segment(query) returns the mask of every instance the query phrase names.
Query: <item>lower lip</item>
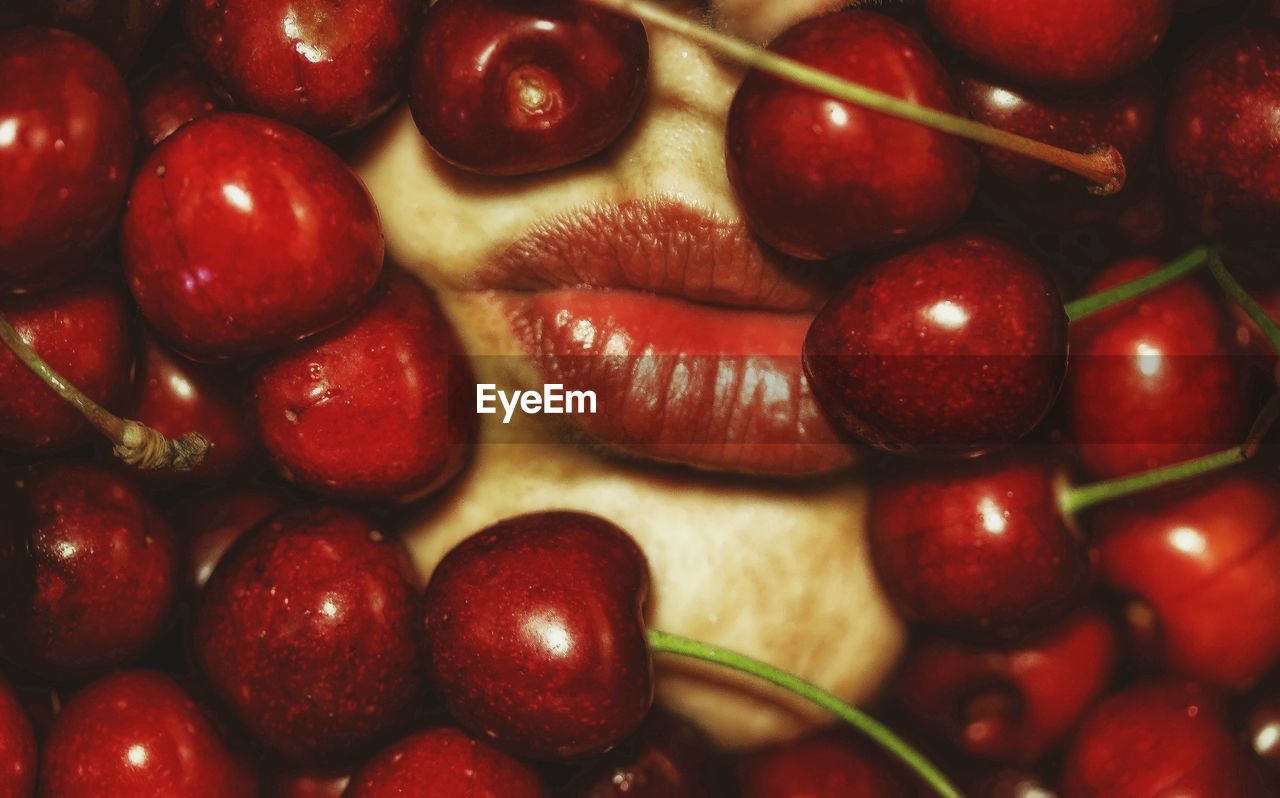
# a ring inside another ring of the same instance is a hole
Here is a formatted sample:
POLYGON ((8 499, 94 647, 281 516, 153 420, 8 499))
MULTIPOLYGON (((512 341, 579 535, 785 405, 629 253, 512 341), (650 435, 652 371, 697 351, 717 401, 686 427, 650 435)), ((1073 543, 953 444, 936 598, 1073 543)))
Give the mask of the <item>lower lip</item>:
POLYGON ((546 382, 563 384, 566 389, 594 391, 598 398, 598 412, 573 418, 586 432, 625 451, 642 456, 716 470, 800 476, 827 473, 854 463, 853 449, 840 441, 813 399, 803 372, 799 353, 813 314, 721 308, 634 291, 562 289, 507 295, 504 301, 518 339, 537 363, 546 382))

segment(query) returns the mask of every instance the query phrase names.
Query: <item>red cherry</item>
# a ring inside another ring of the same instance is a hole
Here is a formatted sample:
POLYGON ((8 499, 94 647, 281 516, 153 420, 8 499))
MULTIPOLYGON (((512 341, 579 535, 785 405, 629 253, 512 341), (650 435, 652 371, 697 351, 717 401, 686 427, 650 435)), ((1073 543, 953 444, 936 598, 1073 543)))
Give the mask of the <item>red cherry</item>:
POLYGON ((1012 770, 1002 770, 989 774, 978 782, 974 789, 967 793, 971 798, 1057 798, 1057 793, 1047 787, 1044 782, 1035 774, 1012 770))
POLYGON ((55 721, 42 753, 40 798, 225 798, 256 795, 257 778, 245 761, 230 751, 188 694, 168 677, 153 671, 126 671, 94 682, 72 697, 55 721))
POLYGON ((290 771, 276 774, 267 793, 267 798, 342 798, 347 795, 346 790, 351 780, 352 774, 349 769, 335 770, 324 770, 304 770, 290 771))
POLYGON ((1280 692, 1274 685, 1253 698, 1246 724, 1248 739, 1254 751, 1270 771, 1273 777, 1280 776, 1280 692))
POLYGON ((196 618, 193 639, 194 656, 215 692, 259 741, 292 760, 313 762, 357 755, 401 730, 412 717, 422 693, 416 624, 418 602, 407 558, 398 540, 388 539, 364 517, 336 508, 298 509, 275 516, 227 552, 206 587, 196 618))
POLYGON ((195 594, 202 590, 227 550, 247 532, 293 504, 293 499, 281 490, 263 487, 243 487, 239 488, 217 488, 190 498, 170 512, 171 525, 185 542, 185 557, 182 572, 184 584, 195 594))
POLYGON ((1199 45, 1181 67, 1171 90, 1165 125, 1165 151, 1174 182, 1197 218, 1233 236, 1267 234, 1280 210, 1280 128, 1275 122, 1280 110, 1280 32, 1262 27, 1233 29, 1214 36, 1199 45))
POLYGON ((634 737, 603 757, 589 764, 571 780, 570 784, 556 793, 561 798, 720 798, 728 793, 720 753, 704 732, 686 720, 660 710, 654 710, 634 737))
POLYGON ((649 57, 648 41, 643 24, 576 0, 534 0, 515 4, 502 0, 440 0, 430 7, 411 60, 409 101, 417 127, 438 155, 459 168, 485 175, 516 175, 544 171, 575 163, 603 150, 627 128, 644 97, 649 57))
POLYGON ((1089 715, 1079 729, 1063 765, 1062 798, 1199 798, 1264 798, 1268 793, 1227 723, 1213 692, 1196 684, 1171 680, 1138 684, 1106 700, 1089 715))
MULTIPOLYGON (((27 344, 61 375, 95 401, 117 409, 126 401, 131 384, 134 359, 132 312, 124 290, 105 279, 92 278, 47 293, 0 298, 0 311, 27 344)), ((0 346, 0 448, 22 453, 33 453, 63 448, 80 440, 88 428, 82 415, 55 394, 6 347, 0 346)))
POLYGON ((35 733, 19 697, 4 677, 0 674, 0 775, 0 798, 32 798, 35 790, 37 753, 35 733))
POLYGON ((335 154, 316 141, 282 123, 243 114, 220 113, 190 123, 161 144, 142 165, 131 192, 121 234, 125 273, 143 314, 178 350, 206 359, 241 357, 273 350, 332 325, 346 317, 375 284, 382 265, 383 245, 377 213, 363 184, 335 154))
MULTIPOLYGON (((1083 465, 1099 479, 1142 472, 1209 454, 1240 443, 1250 427, 1254 405, 1249 389, 1245 358, 1234 338, 1234 326, 1219 297, 1195 281, 1183 280, 1081 320, 1071 326, 1071 372, 1065 393, 1071 431, 1083 465)), ((1084 292, 1088 295, 1149 274, 1161 266, 1155 258, 1140 257, 1119 262, 1099 275, 1084 292)))
MULTIPOLYGON (((728 172, 744 212, 756 233, 774 248, 799 257, 818 259, 914 241, 953 225, 968 208, 975 188, 979 162, 973 151, 957 138, 836 100, 762 73, 750 72, 736 93, 727 122, 728 172)), ((866 86, 944 111, 956 112, 950 78, 921 39, 907 26, 872 11, 849 10, 803 21, 776 39, 769 49, 866 86)))
POLYGON ((1157 656, 1168 669, 1232 689, 1246 689, 1280 662, 1280 580, 1280 480, 1244 472, 1231 472, 1180 489, 1104 507, 1097 512, 1093 527, 1101 556, 1098 576, 1106 583, 1145 602, 1155 614, 1159 625, 1157 656))
POLYGON ((1097 610, 1083 609, 1031 639, 1011 646, 979 646, 938 638, 918 646, 909 654, 896 691, 911 715, 943 735, 970 756, 1013 763, 1034 764, 1061 742, 1106 690, 1116 665, 1116 638, 1109 621, 1097 610))
POLYGON ((347 322, 276 356, 256 373, 252 398, 259 434, 277 468, 291 481, 322 494, 358 501, 403 502, 422 497, 454 476, 461 468, 475 431, 475 415, 461 410, 472 394, 469 368, 455 335, 430 293, 413 277, 398 270, 391 272, 371 303, 347 322))
POLYGON ((745 755, 739 761, 740 798, 849 798, 854 795, 872 798, 908 798, 913 785, 891 765, 887 764, 881 754, 862 741, 841 733, 822 733, 791 744, 745 755))
POLYGON ((176 540, 165 522, 123 474, 84 464, 48 463, 10 473, 0 483, 0 515, 9 520, 0 530, 0 648, 20 666, 45 676, 77 675, 122 664, 143 651, 161 633, 173 609, 177 566, 176 540))
POLYGON ((145 144, 154 147, 188 123, 211 114, 223 107, 222 100, 197 71, 186 51, 175 51, 134 88, 134 102, 138 124, 145 144))
POLYGON ((872 491, 868 525, 871 551, 880 581, 898 608, 908 618, 962 631, 1003 633, 1034 628, 1061 615, 1077 603, 1090 580, 1090 555, 1081 540, 1063 519, 1057 502, 1058 475, 1052 463, 1015 453, 956 466, 917 469, 890 477, 872 491))
POLYGON ((330 136, 359 128, 382 114, 399 97, 410 44, 422 4, 413 0, 348 0, 340 3, 303 0, 223 0, 214 4, 203 0, 186 0, 182 6, 187 34, 197 56, 236 101, 239 107, 286 121, 319 136, 330 136))
POLYGON ((565 759, 608 750, 639 727, 652 701, 652 676, 643 613, 649 587, 648 564, 635 542, 624 532, 604 519, 577 513, 553 512, 514 517, 481 531, 452 550, 438 565, 426 589, 425 620, 429 671, 449 713, 465 727, 506 751, 536 759, 565 759))
POLYGON ((0 289, 48 284, 87 264, 116 222, 124 200, 133 159, 134 137, 129 97, 119 73, 105 55, 83 39, 62 31, 26 28, 0 34, 0 162, 0 289))
POLYGON ((817 315, 804 342, 804 363, 816 397, 838 425, 859 439, 891 451, 963 456, 1011 443, 1025 436, 1044 418, 1056 398, 1067 370, 1067 320, 1059 295, 1042 267, 1021 251, 985 235, 958 234, 913 249, 860 272, 817 315))
POLYGON ((1112 80, 1136 68, 1151 56, 1166 33, 1171 17, 1173 0, 1103 0, 1086 4, 1073 0, 1039 0, 1033 4, 1012 0, 923 0, 930 21, 947 42, 969 56, 1020 82, 1040 86, 1075 87, 1093 86, 1112 80))
POLYGON ((397 798, 410 795, 426 798, 451 798, 458 796, 500 796, 504 798, 549 798, 550 793, 534 770, 485 743, 467 736, 462 730, 451 727, 441 727, 416 732, 370 760, 352 781, 344 798, 397 798))
POLYGON ((112 56, 122 73, 127 73, 137 61, 148 39, 171 4, 171 0, 45 0, 35 4, 32 15, 39 23, 69 30, 92 41, 112 56))

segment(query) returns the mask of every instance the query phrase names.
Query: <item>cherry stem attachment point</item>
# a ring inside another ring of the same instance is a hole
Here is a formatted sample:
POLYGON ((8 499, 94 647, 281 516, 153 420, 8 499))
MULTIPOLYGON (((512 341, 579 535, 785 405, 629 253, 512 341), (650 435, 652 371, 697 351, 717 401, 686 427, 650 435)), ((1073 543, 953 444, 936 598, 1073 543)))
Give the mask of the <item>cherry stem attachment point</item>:
POLYGON ((138 421, 122 419, 101 406, 60 375, 33 350, 4 316, 0 313, 0 339, 18 359, 60 397, 79 411, 86 421, 112 442, 116 456, 127 464, 142 470, 161 470, 184 471, 194 468, 202 462, 213 444, 202 434, 191 432, 174 439, 169 439, 156 430, 138 421))
POLYGON ((842 701, 828 692, 800 678, 751 657, 705 643, 652 629, 647 632, 651 651, 677 655, 720 665, 755 677, 785 689, 830 712, 860 731, 911 769, 939 795, 945 798, 964 798, 940 770, 915 749, 874 718, 842 701))
POLYGON ((1225 292, 1249 317, 1258 327, 1276 352, 1280 354, 1280 325, 1253 299, 1228 270, 1220 255, 1215 252, 1210 261, 1209 266, 1211 273, 1225 292))
POLYGON ((594 5, 680 35, 744 65, 849 103, 979 143, 1013 152, 1066 170, 1088 181, 1092 194, 1109 195, 1122 190, 1126 179, 1124 159, 1113 146, 1102 144, 1085 153, 1074 152, 983 124, 967 118, 910 102, 889 94, 852 82, 765 49, 757 45, 722 33, 649 0, 586 0, 594 5))
POLYGON ((1070 322, 1074 322, 1105 310, 1157 289, 1175 281, 1210 263, 1217 255, 1217 249, 1211 246, 1202 246, 1194 249, 1147 275, 1065 304, 1064 309, 1070 322))

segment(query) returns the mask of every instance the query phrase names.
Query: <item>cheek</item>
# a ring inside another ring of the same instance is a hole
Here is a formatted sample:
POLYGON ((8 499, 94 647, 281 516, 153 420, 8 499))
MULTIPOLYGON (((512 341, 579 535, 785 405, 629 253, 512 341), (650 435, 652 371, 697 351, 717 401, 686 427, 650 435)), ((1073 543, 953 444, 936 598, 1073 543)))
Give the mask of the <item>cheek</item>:
POLYGON ((713 0, 713 9, 719 27, 728 32, 762 43, 769 42, 788 28, 803 20, 850 6, 864 4, 841 0, 749 0, 713 0))

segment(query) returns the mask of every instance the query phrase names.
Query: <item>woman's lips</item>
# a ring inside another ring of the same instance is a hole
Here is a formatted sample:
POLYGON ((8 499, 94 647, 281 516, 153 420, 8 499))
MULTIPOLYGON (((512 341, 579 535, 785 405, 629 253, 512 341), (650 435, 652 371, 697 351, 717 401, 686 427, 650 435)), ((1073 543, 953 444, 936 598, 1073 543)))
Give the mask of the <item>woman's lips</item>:
POLYGON ((591 435, 632 453, 712 469, 795 475, 825 473, 853 463, 853 450, 840 441, 811 395, 799 356, 813 314, 833 288, 840 270, 829 264, 810 264, 765 254, 744 228, 678 203, 634 202, 587 211, 549 224, 517 241, 476 277, 476 288, 494 291, 509 314, 515 335, 540 369, 545 382, 597 393, 597 413, 569 417, 591 435))

